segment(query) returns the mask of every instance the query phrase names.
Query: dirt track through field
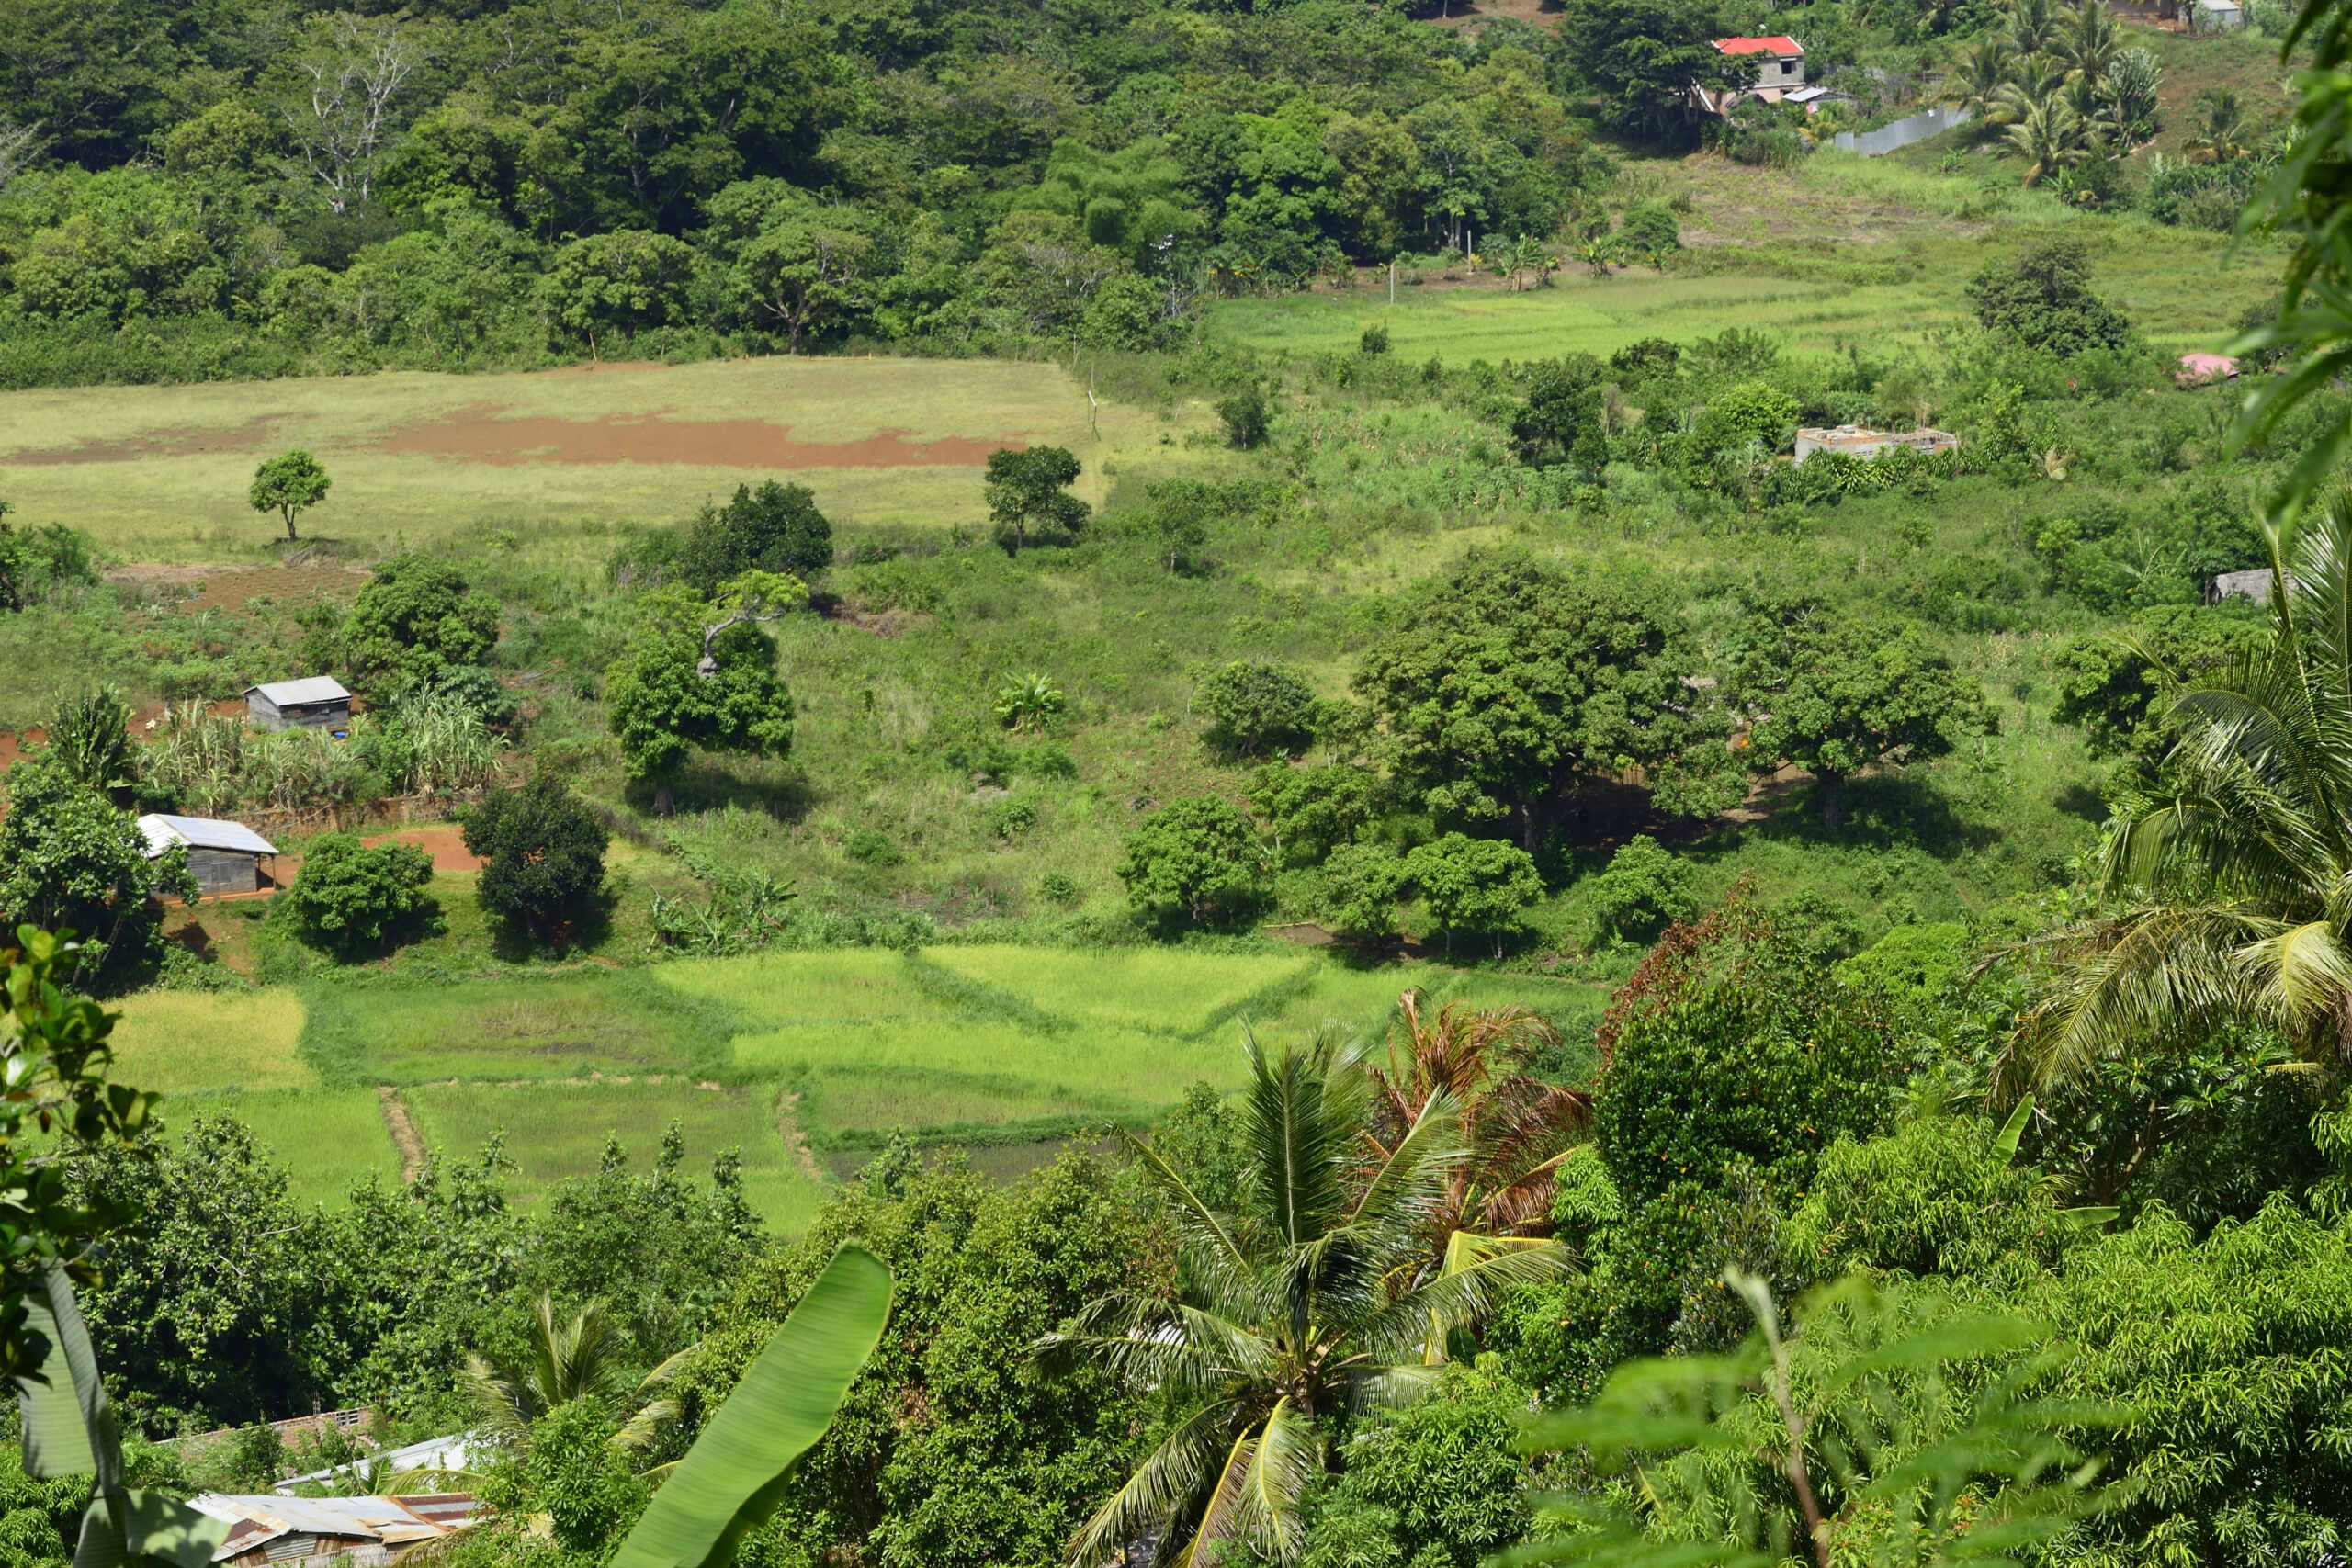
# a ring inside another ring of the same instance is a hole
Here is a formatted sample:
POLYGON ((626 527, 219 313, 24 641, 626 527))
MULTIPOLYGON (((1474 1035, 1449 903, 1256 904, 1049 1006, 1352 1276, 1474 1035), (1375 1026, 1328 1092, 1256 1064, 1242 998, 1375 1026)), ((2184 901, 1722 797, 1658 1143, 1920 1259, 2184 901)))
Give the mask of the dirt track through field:
POLYGON ((403 1186, 413 1183, 423 1170, 427 1156, 427 1146, 409 1108, 393 1088, 379 1085, 379 1098, 389 1133, 400 1156, 403 1186))
POLYGON ((12 465, 37 466, 137 461, 150 458, 199 456, 220 451, 242 451, 268 445, 272 430, 286 415, 266 415, 232 428, 181 427, 130 439, 85 441, 74 446, 14 453, 6 459, 12 465))
POLYGON ((538 463, 582 465, 625 462, 785 470, 981 466, 993 451, 1024 445, 1013 439, 953 436, 916 442, 903 428, 842 443, 801 443, 790 439, 791 427, 757 420, 672 420, 673 410, 580 421, 541 416, 510 418, 496 405, 479 405, 441 420, 413 423, 376 443, 377 451, 464 458, 500 468, 538 463))

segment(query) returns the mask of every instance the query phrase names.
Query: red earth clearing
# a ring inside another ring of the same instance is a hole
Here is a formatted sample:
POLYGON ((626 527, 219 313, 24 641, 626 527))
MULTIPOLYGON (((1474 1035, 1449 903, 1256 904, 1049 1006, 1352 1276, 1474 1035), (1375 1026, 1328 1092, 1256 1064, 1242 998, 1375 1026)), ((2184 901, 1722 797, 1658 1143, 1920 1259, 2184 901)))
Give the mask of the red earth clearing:
MULTIPOLYGON (((369 846, 396 841, 423 849, 431 856, 435 873, 480 871, 483 862, 464 848, 460 829, 452 823, 367 835, 362 841, 369 846)), ((300 868, 301 857, 289 852, 264 862, 264 886, 255 893, 209 895, 207 900, 266 897, 292 884, 300 868)))
POLYGON ((466 458, 496 466, 550 463, 575 465, 628 462, 784 470, 981 466, 993 451, 1023 445, 1010 439, 952 436, 915 442, 905 430, 892 430, 844 443, 801 443, 790 439, 790 427, 756 420, 695 421, 669 419, 670 411, 577 421, 538 416, 506 418, 496 405, 480 405, 445 419, 412 424, 377 443, 378 451, 466 458))
POLYGON ((219 451, 244 451, 265 444, 275 424, 286 415, 262 416, 236 428, 180 427, 130 439, 85 441, 74 446, 14 453, 6 459, 11 464, 35 466, 131 461, 155 457, 198 456, 219 451))

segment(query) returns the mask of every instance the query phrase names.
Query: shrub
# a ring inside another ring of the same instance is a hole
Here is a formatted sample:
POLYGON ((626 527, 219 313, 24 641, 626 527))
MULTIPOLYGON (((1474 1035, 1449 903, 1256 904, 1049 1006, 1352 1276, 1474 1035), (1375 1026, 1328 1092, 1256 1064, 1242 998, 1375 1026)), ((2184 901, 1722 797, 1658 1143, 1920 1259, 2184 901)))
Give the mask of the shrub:
POLYGON ((1654 938, 1669 924, 1690 918, 1697 911, 1696 868, 1666 850, 1648 835, 1636 835, 1617 851, 1608 866, 1591 881, 1591 905, 1599 934, 1605 939, 1644 941, 1654 938))
POLYGON ((812 491, 800 485, 784 486, 771 479, 754 490, 741 484, 723 508, 706 505, 690 525, 677 556, 682 579, 706 595, 729 580, 751 570, 789 573, 805 579, 831 565, 833 554, 831 525, 815 504, 812 491))
POLYGON ((383 942, 390 932, 422 908, 426 900, 424 889, 434 874, 431 856, 417 847, 393 842, 366 847, 355 833, 338 832, 322 836, 308 848, 288 899, 296 925, 309 940, 346 952, 383 942))
POLYGON ((1769 383, 1750 380, 1738 383, 1713 395, 1708 401, 1702 434, 1702 443, 1711 448, 1756 441, 1771 453, 1790 445, 1800 412, 1796 399, 1769 383))
POLYGON ((1216 403, 1213 408, 1225 427, 1228 443, 1238 449, 1251 450, 1264 444, 1270 430, 1272 410, 1263 388, 1254 382, 1216 403))
POLYGON ((1292 755, 1305 749, 1314 736, 1318 704, 1311 685, 1295 671, 1267 660, 1232 660, 1203 680, 1196 692, 1196 705, 1211 720, 1204 737, 1213 749, 1227 758, 1257 758, 1275 750, 1292 755))
POLYGON ((897 843, 882 831, 870 828, 861 828, 851 832, 844 840, 843 851, 848 857, 860 863, 879 867, 894 866, 902 863, 904 856, 897 843))
POLYGON ((1359 341, 1359 353, 1367 356, 1384 355, 1390 352, 1391 341, 1388 330, 1385 324, 1374 324, 1364 328, 1359 341))
POLYGON ((610 835, 590 808, 560 782, 541 778, 521 788, 492 794, 468 815, 462 829, 467 849, 485 861, 478 885, 481 905, 493 914, 540 937, 559 941, 592 912, 604 880, 604 855, 610 835))
POLYGON ((1271 869, 1249 818, 1223 796, 1203 795, 1178 799, 1148 816, 1126 840, 1119 874, 1134 907, 1164 927, 1194 926, 1228 929, 1247 923, 1267 904, 1271 895, 1271 869))
POLYGON ((1623 214, 1618 231, 1620 239, 1629 250, 1655 263, 1668 254, 1681 249, 1678 222, 1672 210, 1662 202, 1645 202, 1630 207, 1623 214))
POLYGON ((410 682, 431 681, 451 667, 482 665, 499 635, 500 606, 494 598, 472 589, 464 575, 446 560, 412 552, 383 564, 355 598, 340 634, 345 652, 358 677, 410 682))
POLYGON ((1972 281, 1967 290, 1978 320, 1987 331, 2026 346, 2065 356, 2096 348, 2121 348, 2130 326, 2119 310, 2091 292, 2086 252, 2080 241, 2052 240, 2034 244, 2012 260, 1989 263, 1972 281))

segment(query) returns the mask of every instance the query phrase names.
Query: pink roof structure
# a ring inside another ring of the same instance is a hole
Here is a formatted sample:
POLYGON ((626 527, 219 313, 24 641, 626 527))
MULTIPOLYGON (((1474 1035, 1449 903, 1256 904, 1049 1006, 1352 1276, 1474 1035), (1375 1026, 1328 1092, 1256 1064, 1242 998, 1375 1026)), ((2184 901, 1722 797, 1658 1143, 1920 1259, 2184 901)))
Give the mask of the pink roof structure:
POLYGON ((1803 56, 1803 47, 1792 38, 1785 36, 1732 38, 1714 40, 1713 45, 1720 52, 1735 55, 1768 53, 1777 56, 1803 56))

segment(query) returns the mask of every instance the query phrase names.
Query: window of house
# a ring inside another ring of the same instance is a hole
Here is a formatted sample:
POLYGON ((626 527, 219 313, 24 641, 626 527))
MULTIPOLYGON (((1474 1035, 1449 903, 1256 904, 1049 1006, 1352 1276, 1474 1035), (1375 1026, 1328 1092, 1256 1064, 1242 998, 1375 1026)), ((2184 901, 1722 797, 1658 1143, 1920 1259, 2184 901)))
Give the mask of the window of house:
POLYGON ((1795 68, 1793 62, 1782 62, 1780 66, 1781 72, 1784 74, 1792 73, 1795 68))

